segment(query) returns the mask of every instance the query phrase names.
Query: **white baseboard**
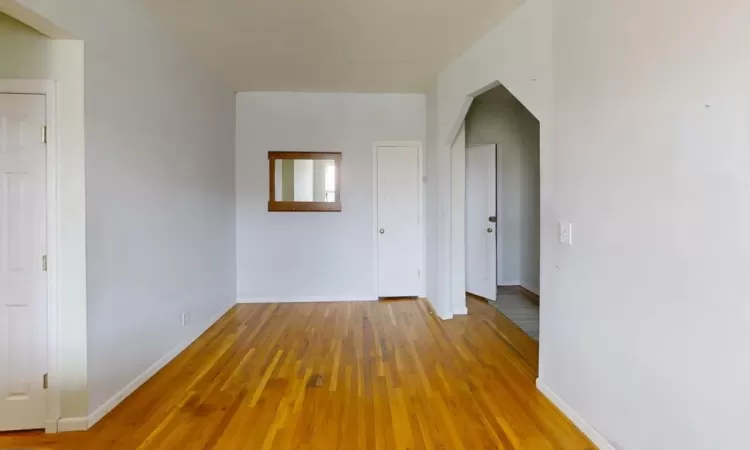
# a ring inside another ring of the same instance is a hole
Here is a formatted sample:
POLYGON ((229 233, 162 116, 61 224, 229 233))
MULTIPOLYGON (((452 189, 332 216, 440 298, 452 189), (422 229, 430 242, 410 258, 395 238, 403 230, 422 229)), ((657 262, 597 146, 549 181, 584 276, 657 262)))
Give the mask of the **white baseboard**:
POLYGON ((614 446, 591 425, 576 412, 544 383, 537 377, 536 384, 537 389, 552 403, 584 434, 601 450, 616 450, 614 446))
POLYGON ((453 312, 454 316, 457 315, 468 315, 468 308, 465 306, 461 307, 458 307, 454 308, 453 312))
POLYGON ((45 433, 49 434, 58 432, 58 421, 56 420, 47 420, 45 423, 45 433))
POLYGON ((454 314, 452 313, 437 313, 438 317, 442 320, 450 320, 454 318, 454 314))
POLYGON ((355 295, 351 296, 293 296, 271 297, 246 297, 237 299, 237 303, 243 304, 262 303, 300 303, 323 302, 353 302, 378 301, 378 298, 371 295, 355 295))
POLYGON ((506 282, 498 283, 498 287, 514 287, 519 286, 537 295, 539 295, 539 289, 537 288, 533 288, 527 283, 526 283, 519 281, 510 281, 506 282))
POLYGON ((446 314, 442 312, 437 309, 435 304, 427 297, 422 297, 430 306, 431 309, 434 314, 435 315, 442 320, 449 320, 453 318, 453 314, 452 313, 446 314))
MULTIPOLYGON (((72 418, 64 418, 58 420, 55 426, 57 432, 61 433, 65 432, 80 431, 84 431, 88 429, 88 417, 74 417, 72 418)), ((48 428, 47 430, 48 434, 50 432, 48 428)))
MULTIPOLYGON (((223 308, 209 319, 207 323, 197 331, 195 335, 185 340, 176 346, 113 396, 93 411, 88 417, 87 426, 90 428, 110 412, 125 399, 171 361, 211 327, 221 317, 235 305, 231 304, 223 308)), ((68 420, 75 420, 73 419, 61 419, 58 423, 68 420)))

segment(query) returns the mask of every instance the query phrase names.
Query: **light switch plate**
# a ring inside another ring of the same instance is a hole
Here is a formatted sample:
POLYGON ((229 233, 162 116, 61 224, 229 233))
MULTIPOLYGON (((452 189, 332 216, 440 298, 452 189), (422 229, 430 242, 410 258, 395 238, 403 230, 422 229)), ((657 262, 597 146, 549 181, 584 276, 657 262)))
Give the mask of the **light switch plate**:
POLYGON ((566 244, 568 245, 572 245, 572 224, 568 223, 560 222, 559 225, 559 239, 560 243, 566 244))

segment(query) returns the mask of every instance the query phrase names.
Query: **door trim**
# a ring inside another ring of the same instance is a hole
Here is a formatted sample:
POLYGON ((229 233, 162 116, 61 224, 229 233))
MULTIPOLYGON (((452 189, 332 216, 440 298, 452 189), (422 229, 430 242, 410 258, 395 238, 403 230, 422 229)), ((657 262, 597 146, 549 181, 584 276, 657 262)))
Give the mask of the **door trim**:
POLYGON ((497 219, 496 229, 496 285, 501 286, 505 277, 505 268, 503 262, 505 243, 502 237, 502 230, 500 228, 504 205, 502 198, 503 192, 501 188, 503 182, 502 175, 502 146, 499 144, 494 144, 496 148, 496 196, 496 221, 497 219))
MULTIPOLYGON (((457 315, 468 315, 468 306, 466 294, 466 208, 462 210, 453 210, 450 217, 450 225, 449 232, 458 234, 463 237, 460 241, 451 241, 450 246, 449 259, 448 264, 451 269, 452 276, 447 282, 449 287, 450 297, 450 319, 457 315)), ((450 168, 451 184, 459 183, 463 186, 461 192, 451 191, 453 201, 465 201, 466 181, 466 126, 464 121, 459 128, 458 134, 451 145, 451 164, 450 168), (455 195, 461 195, 462 199, 456 199, 455 195)))
POLYGON ((47 145, 46 150, 46 176, 47 256, 47 358, 48 388, 46 394, 46 417, 45 432, 50 433, 57 433, 60 414, 59 317, 58 242, 58 222, 57 145, 58 136, 56 124, 56 82, 49 80, 23 79, 0 79, 0 93, 13 94, 45 95, 46 104, 47 145))
POLYGON ((377 174, 378 166, 377 162, 378 149, 382 147, 413 147, 417 149, 418 156, 419 188, 418 192, 419 202, 419 217, 420 225, 419 229, 420 237, 421 256, 420 261, 420 292, 419 297, 423 298, 426 297, 426 230, 425 217, 426 194, 424 177, 426 168, 424 162, 424 155, 423 146, 420 141, 378 141, 373 144, 373 220, 372 226, 374 266, 373 267, 373 280, 374 298, 379 298, 378 247, 378 182, 377 174))

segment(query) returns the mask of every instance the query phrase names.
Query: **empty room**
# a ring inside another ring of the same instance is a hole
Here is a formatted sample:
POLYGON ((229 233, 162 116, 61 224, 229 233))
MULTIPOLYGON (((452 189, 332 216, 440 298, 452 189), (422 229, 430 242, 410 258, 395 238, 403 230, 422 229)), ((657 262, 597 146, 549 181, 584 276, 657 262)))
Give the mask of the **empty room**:
POLYGON ((747 448, 744 432, 750 395, 750 302, 742 275, 750 266, 750 177, 750 26, 750 4, 736 0, 696 1, 494 0, 385 2, 177 0, 0 0, 0 449, 394 449, 738 450, 747 448))

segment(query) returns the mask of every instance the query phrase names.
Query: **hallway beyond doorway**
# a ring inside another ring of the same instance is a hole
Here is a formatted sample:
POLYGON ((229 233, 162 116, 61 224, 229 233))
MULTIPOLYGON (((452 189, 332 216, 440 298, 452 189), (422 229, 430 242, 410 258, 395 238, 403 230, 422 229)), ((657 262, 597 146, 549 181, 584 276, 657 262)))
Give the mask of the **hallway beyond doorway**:
POLYGON ((540 311, 539 302, 538 297, 533 298, 534 294, 527 291, 523 288, 519 286, 498 286, 496 300, 489 303, 510 320, 535 341, 539 342, 540 311))

